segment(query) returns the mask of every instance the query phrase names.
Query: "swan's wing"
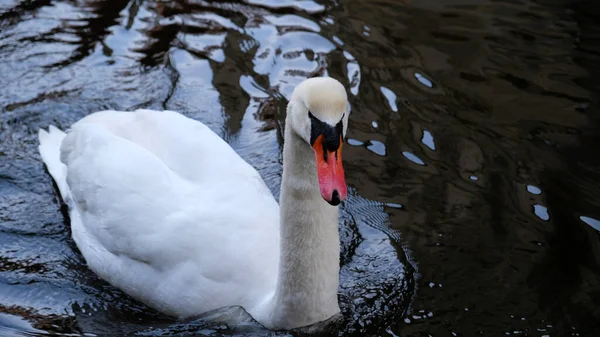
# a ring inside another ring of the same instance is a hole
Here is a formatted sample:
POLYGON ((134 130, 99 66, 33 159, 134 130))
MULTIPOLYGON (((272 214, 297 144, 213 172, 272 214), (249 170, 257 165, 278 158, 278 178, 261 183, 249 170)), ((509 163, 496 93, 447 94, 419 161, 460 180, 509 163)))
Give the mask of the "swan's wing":
POLYGON ((176 177, 160 159, 144 148, 115 135, 101 126, 89 124, 73 128, 64 139, 61 148, 61 159, 67 168, 67 180, 75 210, 81 218, 87 237, 82 245, 97 245, 89 248, 93 251, 107 251, 115 255, 125 255, 132 259, 147 262, 153 259, 146 250, 147 246, 142 245, 144 236, 156 234, 161 229, 161 225, 168 225, 167 218, 179 210, 178 197, 174 192, 177 185, 176 177))
MULTIPOLYGON (((130 266, 144 264, 146 270, 162 271, 171 278, 179 272, 176 283, 201 282, 245 284, 266 280, 260 274, 275 275, 277 266, 278 232, 278 207, 258 173, 240 158, 226 155, 229 165, 216 172, 212 161, 204 164, 210 168, 195 176, 203 183, 193 183, 181 177, 171 166, 183 165, 188 157, 169 162, 162 159, 146 147, 117 135, 108 128, 98 123, 82 123, 74 125, 61 144, 61 161, 67 165, 67 183, 71 191, 72 200, 81 221, 73 229, 73 236, 91 268, 103 277, 125 288, 135 278, 123 276, 131 271, 115 270, 115 265, 130 266), (257 264, 263 266, 261 270, 255 268, 257 264)), ((205 144, 195 152, 210 151, 220 145, 207 149, 205 144)), ((217 167, 221 165, 222 157, 216 157, 217 167)), ((152 148, 167 144, 156 142, 152 148)), ((203 167, 199 163, 194 163, 199 170, 203 167)), ((236 154, 228 147, 216 153, 229 150, 236 154)), ((214 159, 205 155, 204 160, 214 159)))
POLYGON ((170 111, 137 110, 132 112, 112 111, 101 111, 90 115, 73 125, 74 129, 86 124, 97 124, 105 127, 113 134, 129 140, 151 152, 163 161, 171 170, 184 179, 200 182, 230 175, 244 174, 251 175, 256 174, 256 170, 237 155, 233 149, 222 139, 205 125, 197 121, 188 118, 176 112, 170 111))

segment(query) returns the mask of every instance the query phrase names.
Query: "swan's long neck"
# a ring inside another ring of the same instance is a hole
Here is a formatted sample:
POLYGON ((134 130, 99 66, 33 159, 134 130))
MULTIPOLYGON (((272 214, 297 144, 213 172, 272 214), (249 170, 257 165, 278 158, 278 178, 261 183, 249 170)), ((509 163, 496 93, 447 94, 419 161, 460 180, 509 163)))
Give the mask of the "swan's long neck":
POLYGON ((338 207, 331 206, 322 199, 319 189, 314 152, 310 146, 292 131, 288 120, 285 128, 282 187, 280 197, 280 219, 281 247, 278 282, 274 299, 274 311, 271 323, 281 328, 291 328, 304 326, 325 320, 340 312, 337 297, 339 278, 339 260, 340 248, 338 226, 338 207))

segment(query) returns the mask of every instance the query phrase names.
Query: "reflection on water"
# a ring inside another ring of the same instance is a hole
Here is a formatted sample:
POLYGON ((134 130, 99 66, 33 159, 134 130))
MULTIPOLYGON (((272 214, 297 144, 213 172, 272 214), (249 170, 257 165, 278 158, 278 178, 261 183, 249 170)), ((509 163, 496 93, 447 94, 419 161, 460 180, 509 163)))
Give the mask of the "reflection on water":
POLYGON ((533 185, 527 185, 527 191, 532 194, 537 195, 539 195, 543 192, 539 188, 533 185))
POLYGON ((380 87, 381 91, 388 101, 389 106, 394 112, 398 112, 398 108, 396 104, 397 97, 396 96, 391 90, 383 86, 380 87))
POLYGON ((548 214, 548 210, 545 206, 537 204, 535 205, 533 205, 535 215, 542 220, 547 221, 550 219, 549 212, 548 214))
POLYGON ((425 165, 425 163, 418 157, 412 153, 407 151, 402 152, 402 153, 404 156, 405 157, 412 162, 418 165, 425 165))
POLYGON ((148 335, 194 332, 201 335, 266 334, 257 326, 232 329, 198 322, 175 322, 154 312, 102 282, 89 271, 70 238, 67 219, 62 215, 56 194, 37 154, 37 129, 51 123, 63 128, 96 110, 148 108, 177 110, 208 125, 259 171, 277 198, 281 174, 281 133, 286 103, 295 85, 307 77, 331 76, 343 81, 349 92, 353 110, 345 154, 348 184, 354 189, 342 212, 342 265, 340 297, 345 319, 324 331, 333 334, 430 336, 435 335, 587 335, 600 330, 600 220, 600 163, 595 144, 599 144, 597 94, 600 90, 599 3, 589 0, 571 2, 490 0, 478 1, 273 1, 45 0, 27 1, 8 0, 0 3, 0 174, 0 334, 35 335, 43 331, 105 335, 137 334, 148 335))
POLYGON ((430 88, 434 87, 433 86, 433 83, 428 79, 426 77, 419 73, 415 73, 415 78, 422 84, 430 88))
POLYGON ((600 232, 600 220, 595 219, 590 217, 585 216, 581 216, 580 219, 587 224, 593 228, 600 232))

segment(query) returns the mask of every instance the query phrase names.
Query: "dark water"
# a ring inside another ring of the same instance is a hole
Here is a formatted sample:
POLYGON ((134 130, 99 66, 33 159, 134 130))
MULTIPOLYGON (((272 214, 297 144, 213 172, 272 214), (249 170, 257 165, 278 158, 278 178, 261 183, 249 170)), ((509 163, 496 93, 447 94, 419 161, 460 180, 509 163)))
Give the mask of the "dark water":
POLYGON ((600 4, 595 1, 540 0, 302 1, 251 0, 243 1, 98 1, 2 0, 0 12, 0 336, 32 336, 51 332, 72 335, 190 335, 269 334, 255 325, 235 328, 199 322, 175 322, 141 305, 105 283, 89 271, 70 238, 68 220, 37 152, 37 130, 52 123, 64 129, 84 115, 103 109, 174 109, 205 123, 222 136, 260 172, 277 197, 280 178, 281 125, 287 100, 294 86, 306 77, 326 75, 339 79, 348 87, 353 111, 344 157, 351 194, 342 211, 343 248, 340 298, 345 318, 324 332, 331 334, 422 336, 594 336, 600 332, 600 121, 598 102, 600 79, 600 4))

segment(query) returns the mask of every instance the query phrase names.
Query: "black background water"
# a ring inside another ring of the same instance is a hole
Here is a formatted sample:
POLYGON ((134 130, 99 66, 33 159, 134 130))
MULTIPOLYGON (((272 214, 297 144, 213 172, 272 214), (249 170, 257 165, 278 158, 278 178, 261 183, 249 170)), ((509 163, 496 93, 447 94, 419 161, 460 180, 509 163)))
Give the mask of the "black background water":
MULTIPOLYGON (((277 197, 280 174, 281 125, 287 100, 294 86, 306 77, 327 75, 337 78, 348 87, 353 111, 344 157, 348 182, 354 193, 343 209, 345 228, 361 229, 366 248, 393 244, 397 251, 383 250, 381 261, 355 258, 352 231, 343 236, 348 262, 381 287, 379 297, 393 302, 387 308, 345 306, 350 322, 363 324, 361 335, 442 336, 508 335, 595 336, 600 330, 600 143, 598 100, 600 65, 600 3, 591 0, 485 1, 465 0, 363 1, 97 1, 5 0, 0 2, 0 317, 0 335, 26 335, 50 331, 81 334, 114 335, 144 331, 151 333, 230 333, 226 330, 181 326, 128 298, 90 273, 72 241, 56 193, 37 153, 37 130, 52 123, 62 128, 97 110, 147 108, 177 110, 210 126, 257 168, 277 197), (400 274, 401 284, 385 289, 386 270, 400 274), (376 319, 359 322, 367 308, 376 319), (382 234, 371 227, 395 229, 382 234)), ((352 324, 327 331, 334 334, 350 333, 352 324)), ((344 274, 343 284, 352 285, 357 276, 344 274)), ((361 300, 372 295, 348 291, 361 300)))

